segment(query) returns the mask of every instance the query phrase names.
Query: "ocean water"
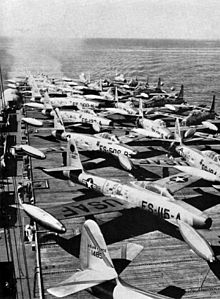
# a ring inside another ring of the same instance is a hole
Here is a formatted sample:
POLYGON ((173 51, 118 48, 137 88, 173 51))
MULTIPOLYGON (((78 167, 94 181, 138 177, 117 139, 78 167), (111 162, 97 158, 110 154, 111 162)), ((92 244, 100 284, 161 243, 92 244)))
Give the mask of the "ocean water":
POLYGON ((22 39, 0 38, 0 58, 4 79, 24 74, 28 72, 43 72, 50 75, 57 76, 65 76, 76 78, 82 72, 90 74, 91 80, 95 80, 101 78, 113 78, 117 72, 122 73, 128 78, 135 77, 144 81, 149 77, 149 83, 155 84, 160 76, 164 84, 164 89, 168 91, 174 86, 178 90, 181 84, 184 84, 185 90, 185 99, 191 103, 205 103, 208 105, 211 101, 213 92, 217 98, 217 106, 219 98, 219 111, 220 109, 220 41, 200 41, 178 40, 151 40, 121 39, 87 39, 83 40, 69 39, 62 39, 56 40, 52 39, 22 39))

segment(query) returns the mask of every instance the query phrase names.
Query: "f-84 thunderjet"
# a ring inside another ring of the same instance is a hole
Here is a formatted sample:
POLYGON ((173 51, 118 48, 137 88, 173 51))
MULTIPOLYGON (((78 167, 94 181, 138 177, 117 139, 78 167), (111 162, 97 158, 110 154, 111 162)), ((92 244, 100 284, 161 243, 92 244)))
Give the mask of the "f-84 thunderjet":
POLYGON ((188 126, 202 124, 211 130, 218 131, 218 129, 212 122, 212 120, 214 120, 216 116, 215 107, 215 95, 213 95, 213 98, 212 103, 210 109, 205 108, 195 109, 191 111, 189 115, 182 119, 182 125, 184 126, 188 126))
MULTIPOLYGON (((177 114, 159 112, 159 115, 170 118, 177 119, 175 118, 181 119, 181 130, 185 130, 185 131, 190 128, 188 127, 194 126, 197 130, 201 131, 202 130, 208 129, 212 131, 217 132, 220 121, 219 119, 216 119, 217 114, 215 110, 215 95, 213 95, 213 98, 211 106, 209 109, 205 107, 198 107, 187 105, 189 106, 185 106, 186 109, 191 109, 187 116, 184 116, 177 113, 177 114)), ((168 105, 165 107, 175 110, 175 105, 174 105, 168 105)))
POLYGON ((42 113, 45 115, 50 115, 50 113, 53 109, 54 108, 65 108, 86 109, 96 109, 101 107, 101 106, 100 102, 99 102, 92 100, 91 101, 87 100, 82 96, 78 95, 73 97, 54 97, 50 98, 47 93, 45 93, 43 98, 41 98, 41 103, 35 102, 28 102, 23 105, 29 107, 33 108, 42 109, 42 113))
POLYGON ((219 189, 220 179, 220 155, 213 151, 209 150, 201 151, 193 147, 183 144, 180 129, 179 121, 177 118, 175 129, 175 141, 173 145, 176 152, 184 159, 180 161, 173 159, 169 161, 170 162, 161 160, 157 162, 157 159, 147 159, 142 163, 150 166, 173 167, 183 172, 187 173, 190 177, 192 176, 206 180, 214 183, 213 187, 219 189))
POLYGON ((166 181, 170 181, 170 177, 151 183, 145 181, 143 182, 135 182, 132 184, 118 182, 95 175, 89 173, 85 171, 81 162, 76 145, 69 138, 67 152, 67 165, 63 167, 59 167, 50 169, 42 169, 45 173, 53 175, 60 173, 73 182, 80 184, 95 192, 98 194, 104 195, 104 198, 96 200, 94 198, 85 200, 81 203, 75 202, 70 205, 66 206, 62 212, 59 211, 59 215, 66 212, 66 216, 78 217, 91 215, 133 208, 140 208, 169 222, 178 227, 179 227, 179 221, 185 223, 190 231, 190 236, 194 236, 193 246, 192 245, 191 241, 187 243, 192 247, 195 247, 196 247, 198 255, 211 262, 215 260, 212 250, 197 243, 198 238, 197 237, 198 233, 194 228, 210 228, 212 223, 212 219, 204 213, 188 204, 184 202, 175 200, 171 193, 164 187, 166 181))
MULTIPOLYGON (((92 127, 94 131, 99 132, 102 128, 106 128, 107 127, 112 126, 112 121, 104 117, 98 115, 92 110, 85 109, 85 110, 76 111, 60 110, 59 112, 60 116, 65 124, 72 124, 78 126, 82 125, 86 125, 92 127)), ((55 114, 55 110, 51 111, 51 115, 54 116, 55 114)))
POLYGON ((132 170, 132 164, 130 158, 135 156, 138 153, 130 147, 120 142, 120 140, 114 135, 107 132, 100 133, 92 135, 76 133, 72 132, 66 132, 61 113, 58 108, 54 110, 54 129, 51 134, 58 140, 66 140, 69 138, 75 143, 76 141, 77 146, 80 150, 87 151, 97 151, 101 153, 108 154, 112 155, 118 159, 122 167, 127 170, 132 170))
MULTIPOLYGON (((178 142, 179 140, 180 145, 176 146, 175 150, 179 155, 185 159, 189 166, 176 166, 176 168, 180 170, 200 177, 206 180, 219 184, 220 182, 220 155, 219 155, 213 151, 209 150, 205 151, 200 151, 194 148, 183 145, 180 133, 180 128, 178 118, 176 124, 176 138, 178 142)), ((219 188, 218 185, 213 185, 217 188, 219 188)))
POLYGON ((142 101, 140 98, 140 104, 139 111, 140 119, 137 120, 137 124, 141 127, 133 128, 131 130, 131 137, 133 133, 138 136, 143 137, 147 137, 166 140, 171 139, 173 135, 171 131, 167 128, 165 123, 163 120, 159 119, 153 120, 146 118, 144 118, 142 105, 142 101))

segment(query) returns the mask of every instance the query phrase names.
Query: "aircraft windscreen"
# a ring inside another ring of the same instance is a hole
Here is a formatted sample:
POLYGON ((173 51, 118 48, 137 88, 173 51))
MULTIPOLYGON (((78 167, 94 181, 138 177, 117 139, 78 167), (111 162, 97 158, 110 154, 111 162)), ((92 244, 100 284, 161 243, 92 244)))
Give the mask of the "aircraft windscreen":
POLYGON ((211 158, 214 162, 219 163, 220 163, 220 155, 213 151, 209 150, 205 151, 202 152, 208 157, 211 158))
POLYGON ((166 127, 166 123, 162 120, 160 119, 156 119, 155 122, 158 126, 162 127, 166 127))
POLYGON ((173 200, 173 196, 171 194, 167 189, 168 188, 163 187, 158 184, 154 183, 150 183, 146 181, 138 181, 134 183, 135 186, 141 188, 146 189, 153 192, 161 195, 162 196, 170 199, 173 200))
POLYGON ((82 112, 87 113, 92 115, 96 115, 94 111, 92 110, 87 109, 83 109, 82 112))
POLYGON ((111 141, 119 143, 119 140, 116 135, 113 135, 107 132, 104 132, 99 134, 98 133, 99 137, 109 140, 111 140, 111 141))

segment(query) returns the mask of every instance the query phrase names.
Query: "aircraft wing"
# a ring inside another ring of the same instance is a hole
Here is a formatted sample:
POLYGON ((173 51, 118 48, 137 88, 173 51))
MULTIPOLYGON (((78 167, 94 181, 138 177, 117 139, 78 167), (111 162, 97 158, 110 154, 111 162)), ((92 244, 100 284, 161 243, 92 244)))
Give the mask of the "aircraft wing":
POLYGON ((199 178, 189 174, 188 173, 180 172, 180 173, 163 178, 155 181, 155 183, 156 183, 167 188, 170 192, 172 194, 190 185, 199 180, 199 178))
POLYGON ((110 197, 104 196, 98 196, 100 197, 91 198, 79 201, 73 202, 64 205, 54 206, 56 207, 47 208, 47 211, 59 219, 63 219, 83 217, 87 216, 100 214, 110 212, 123 211, 121 210, 132 208, 126 201, 116 198, 109 196, 110 197))
POLYGON ((138 159, 139 160, 132 159, 132 161, 135 165, 136 163, 139 165, 146 165, 154 167, 158 166, 163 167, 173 167, 177 165, 182 166, 188 166, 187 162, 182 159, 183 158, 177 158, 173 159, 169 158, 153 157, 154 158, 138 159))
POLYGON ((57 286, 48 289, 48 292, 53 295, 57 297, 62 297, 73 294, 85 289, 90 288, 94 286, 117 277, 117 273, 115 272, 114 268, 109 268, 105 269, 99 269, 99 271, 97 271, 93 269, 87 269, 82 271, 76 272, 74 274, 64 281, 57 286))

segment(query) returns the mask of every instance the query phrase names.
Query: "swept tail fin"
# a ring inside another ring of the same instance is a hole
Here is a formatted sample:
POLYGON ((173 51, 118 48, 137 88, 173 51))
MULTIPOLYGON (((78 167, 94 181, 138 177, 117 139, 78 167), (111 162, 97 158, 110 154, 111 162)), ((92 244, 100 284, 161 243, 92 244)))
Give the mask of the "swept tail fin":
POLYGON ((143 103, 141 97, 139 100, 139 116, 143 119, 144 118, 143 109, 143 103))
POLYGON ((175 127, 174 135, 175 141, 180 143, 181 145, 182 143, 182 139, 181 135, 180 126, 179 120, 180 119, 176 118, 175 127))
POLYGON ((83 270, 86 269, 104 269, 102 270, 114 269, 114 267, 111 259, 109 253, 108 249, 103 236, 97 224, 92 220, 87 220, 84 224, 83 226, 81 238, 80 251, 80 265, 83 270))
POLYGON ((69 166, 74 169, 80 170, 82 172, 84 171, 83 167, 79 154, 74 137, 72 136, 68 137, 67 135, 68 144, 67 142, 67 166, 69 166))
POLYGON ((47 112, 53 110, 53 109, 49 96, 47 92, 46 91, 42 99, 41 98, 41 102, 43 102, 44 108, 42 112, 43 114, 47 114, 47 112))
POLYGON ((161 78, 159 76, 157 86, 156 85, 156 90, 161 91, 161 86, 162 86, 161 82, 161 78))
POLYGON ((87 220, 84 224, 82 230, 80 250, 80 264, 83 271, 74 273, 71 277, 61 283, 59 286, 48 289, 49 293, 57 297, 62 297, 81 291, 99 284, 106 281, 111 280, 118 277, 117 273, 115 270, 107 248, 105 241, 101 232, 97 224, 92 220, 87 220))
POLYGON ((116 85, 115 90, 115 101, 118 105, 119 100, 118 102, 118 90, 116 85))
POLYGON ((66 166, 53 168, 49 169, 44 169, 43 171, 47 173, 59 172, 63 172, 64 175, 72 179, 74 175, 78 175, 84 171, 76 145, 75 141, 73 136, 67 133, 66 135, 67 139, 67 149, 66 162, 66 166))
POLYGON ((177 98, 181 100, 183 100, 184 96, 184 85, 182 84, 177 98))
POLYGON ((65 127, 63 122, 62 117, 58 108, 55 108, 54 111, 54 129, 57 130, 65 132, 65 127))
POLYGON ((215 95, 213 95, 213 97, 212 104, 210 108, 210 112, 215 112, 215 95))

